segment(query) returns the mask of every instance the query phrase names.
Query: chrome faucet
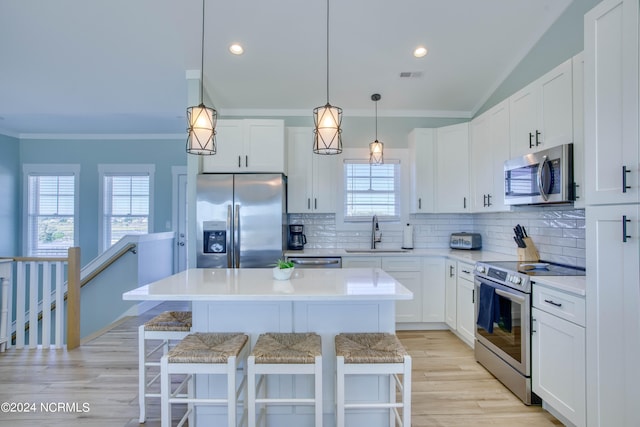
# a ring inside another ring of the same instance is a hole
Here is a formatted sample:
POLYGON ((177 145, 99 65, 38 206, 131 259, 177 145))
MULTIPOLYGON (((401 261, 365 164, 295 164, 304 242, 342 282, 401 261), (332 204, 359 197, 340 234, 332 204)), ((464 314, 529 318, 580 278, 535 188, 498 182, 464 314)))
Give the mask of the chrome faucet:
POLYGON ((376 243, 381 242, 381 233, 377 233, 379 232, 379 227, 377 215, 373 215, 372 219, 371 230, 371 249, 376 249, 376 243))

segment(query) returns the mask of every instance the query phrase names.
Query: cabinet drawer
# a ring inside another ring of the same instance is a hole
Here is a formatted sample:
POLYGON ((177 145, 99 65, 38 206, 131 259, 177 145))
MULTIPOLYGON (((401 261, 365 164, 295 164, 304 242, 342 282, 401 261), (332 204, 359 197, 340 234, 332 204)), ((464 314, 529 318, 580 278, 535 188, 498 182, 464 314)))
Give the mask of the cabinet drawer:
POLYGON ((381 268, 381 257, 374 257, 364 256, 362 257, 342 257, 342 268, 381 268))
POLYGON ((458 277, 461 278, 465 279, 469 281, 474 281, 474 266, 475 265, 462 262, 457 262, 457 269, 458 277))
POLYGON ((532 294, 532 306, 541 310, 572 322, 581 326, 585 326, 585 299, 579 296, 570 294, 538 284, 534 284, 532 294))
POLYGON ((421 262, 420 258, 412 257, 382 257, 381 265, 383 270, 388 271, 421 271, 421 262))

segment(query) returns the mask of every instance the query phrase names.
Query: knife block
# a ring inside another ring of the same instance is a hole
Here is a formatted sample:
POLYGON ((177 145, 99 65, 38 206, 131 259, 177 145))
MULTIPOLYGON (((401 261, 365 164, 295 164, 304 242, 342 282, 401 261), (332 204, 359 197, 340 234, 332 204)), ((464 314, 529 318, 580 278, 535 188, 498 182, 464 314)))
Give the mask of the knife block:
POLYGON ((526 246, 525 248, 517 248, 517 256, 519 262, 539 262, 539 254, 535 245, 530 237, 524 237, 523 240, 526 246))

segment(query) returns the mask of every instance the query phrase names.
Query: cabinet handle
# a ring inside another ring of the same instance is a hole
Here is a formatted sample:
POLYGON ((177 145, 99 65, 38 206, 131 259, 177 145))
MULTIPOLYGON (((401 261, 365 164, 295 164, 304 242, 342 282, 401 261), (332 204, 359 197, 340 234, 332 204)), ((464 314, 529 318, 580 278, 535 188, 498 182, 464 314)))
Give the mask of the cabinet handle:
POLYGON ((536 318, 532 318, 532 329, 531 333, 533 334, 534 333, 538 331, 534 329, 533 326, 536 322, 537 320, 536 318))
POLYGON ((561 303, 557 303, 552 300, 548 300, 546 299, 543 301, 549 304, 553 305, 557 307, 562 307, 562 304, 561 303))
POLYGON ((462 272, 466 274, 470 274, 470 271, 466 270, 463 269, 462 272))
POLYGON ((483 193, 483 207, 486 207, 487 206, 487 202, 486 201, 487 195, 484 195, 483 193))
POLYGON ((467 205, 466 207, 466 197, 464 197, 463 200, 463 209, 466 209, 467 205))
POLYGON ((472 303, 475 304, 475 286, 474 289, 472 291, 472 303))
POLYGON ((533 141, 532 143, 533 137, 533 133, 530 132, 529 135, 529 148, 533 148, 533 141))
POLYGON ((308 198, 308 208, 310 211, 311 207, 310 202, 310 198, 308 198))
POLYGON ((579 197, 577 194, 577 189, 579 186, 580 185, 574 182, 572 187, 573 189, 573 194, 570 194, 569 197, 571 199, 579 199, 579 197))
POLYGON ((535 134, 536 138, 536 146, 540 145, 541 144, 541 140, 540 142, 539 137, 541 134, 537 129, 535 134))
POLYGON ((314 209, 317 209, 317 198, 314 198, 314 209))
POLYGON ((454 266, 452 265, 450 265, 450 270, 449 274, 451 278, 452 277, 454 276, 453 272, 454 270, 454 266))
POLYGON ((626 165, 624 166, 622 166, 622 192, 625 193, 626 193, 628 188, 629 189, 632 187, 627 185, 627 174, 631 172, 631 171, 627 169, 626 165))
POLYGON ((629 235, 627 235, 627 223, 632 221, 629 219, 628 219, 626 215, 623 215, 622 218, 622 231, 623 237, 622 241, 627 243, 627 239, 629 239, 632 237, 629 235))
POLYGON ((239 154, 238 159, 238 168, 242 167, 241 166, 241 157, 239 154))
POLYGON ((491 205, 491 196, 492 198, 491 194, 487 194, 487 207, 490 207, 491 205))
POLYGON ((245 155, 245 167, 248 167, 248 155, 245 155))
POLYGON ((421 198, 419 198, 418 201, 418 209, 421 210, 421 198))

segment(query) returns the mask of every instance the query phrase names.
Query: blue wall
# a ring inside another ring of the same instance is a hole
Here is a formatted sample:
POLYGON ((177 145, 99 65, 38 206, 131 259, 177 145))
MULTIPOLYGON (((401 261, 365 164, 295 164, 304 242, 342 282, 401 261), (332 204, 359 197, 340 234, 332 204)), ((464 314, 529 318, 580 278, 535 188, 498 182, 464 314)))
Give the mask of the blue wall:
POLYGON ((154 222, 152 232, 171 231, 165 226, 172 221, 172 166, 186 166, 185 140, 130 140, 112 139, 98 140, 75 139, 71 140, 61 139, 22 139, 20 143, 21 163, 63 163, 80 164, 79 205, 79 236, 82 253, 82 266, 98 255, 98 236, 99 224, 98 201, 99 185, 98 164, 155 164, 154 222))
POLYGON ((18 195, 20 168, 19 140, 11 137, 0 134, 0 256, 15 256, 19 254, 18 241, 20 227, 19 218, 19 200, 18 195))

